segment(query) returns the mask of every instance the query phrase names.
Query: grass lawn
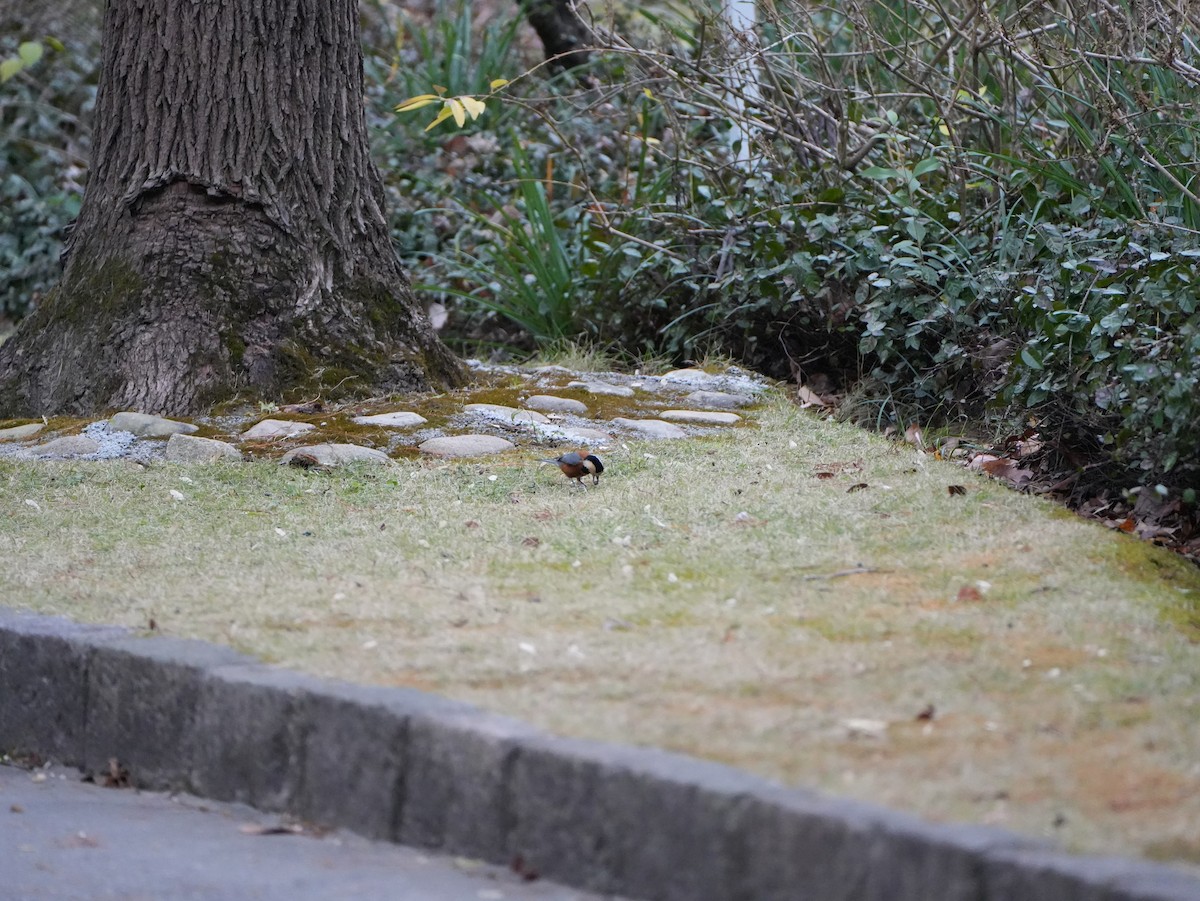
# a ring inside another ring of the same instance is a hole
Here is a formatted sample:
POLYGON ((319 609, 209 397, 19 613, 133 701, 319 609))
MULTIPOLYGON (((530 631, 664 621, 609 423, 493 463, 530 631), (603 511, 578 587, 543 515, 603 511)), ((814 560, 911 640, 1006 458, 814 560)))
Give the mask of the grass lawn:
POLYGON ((204 466, 0 461, 0 595, 9 605, 224 643, 272 662, 343 679, 428 689, 528 719, 558 733, 667 747, 802 784, 951 820, 986 822, 1060 840, 1066 847, 1200 863, 1200 573, 1179 558, 902 445, 809 416, 780 401, 758 410, 755 425, 688 441, 619 443, 604 455, 606 474, 596 490, 574 490, 554 468, 535 464, 545 448, 523 448, 481 463, 402 458, 389 467, 306 471, 265 462, 204 466))

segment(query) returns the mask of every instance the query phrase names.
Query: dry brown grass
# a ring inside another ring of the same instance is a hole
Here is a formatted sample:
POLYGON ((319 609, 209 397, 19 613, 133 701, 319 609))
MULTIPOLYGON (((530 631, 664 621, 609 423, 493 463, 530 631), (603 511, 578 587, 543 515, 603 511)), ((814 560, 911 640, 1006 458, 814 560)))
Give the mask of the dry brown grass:
POLYGON ((560 733, 665 746, 777 777, 946 819, 988 822, 1063 841, 1068 847, 1200 862, 1200 675, 1195 638, 1178 612, 1196 609, 1200 579, 1183 561, 904 447, 778 405, 760 411, 758 425, 723 438, 621 445, 606 455, 608 470, 599 490, 575 491, 530 448, 487 462, 398 461, 391 469, 305 472, 264 463, 211 467, 0 463, 0 591, 9 604, 100 621, 223 642, 281 664, 348 679, 429 689, 517 715, 560 733))

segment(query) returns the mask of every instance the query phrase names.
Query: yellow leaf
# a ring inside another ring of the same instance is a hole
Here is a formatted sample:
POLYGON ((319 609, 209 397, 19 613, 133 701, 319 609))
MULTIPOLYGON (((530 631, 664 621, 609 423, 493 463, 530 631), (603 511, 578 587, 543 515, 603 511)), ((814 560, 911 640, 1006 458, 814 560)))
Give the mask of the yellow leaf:
POLYGON ((445 101, 450 110, 456 124, 460 128, 465 124, 466 118, 466 112, 464 106, 459 98, 451 98, 445 101))
POLYGON ((946 136, 950 136, 950 131, 948 127, 944 122, 939 125, 939 130, 942 135, 946 136))
POLYGON ((439 112, 436 118, 424 129, 426 132, 432 129, 452 115, 452 111, 448 101, 439 112))
POLYGON ((439 96, 444 95, 448 88, 440 85, 434 84, 433 86, 434 90, 439 96))
POLYGON ((505 86, 510 82, 506 79, 498 78, 492 80, 489 85, 490 89, 494 91, 505 86))
POLYGON ((395 112, 407 112, 416 110, 428 105, 438 102, 439 98, 435 95, 431 94, 422 94, 410 98, 395 107, 395 112))
POLYGON ((462 96, 460 99, 464 108, 472 120, 478 119, 476 118, 485 111, 485 103, 471 96, 462 96))

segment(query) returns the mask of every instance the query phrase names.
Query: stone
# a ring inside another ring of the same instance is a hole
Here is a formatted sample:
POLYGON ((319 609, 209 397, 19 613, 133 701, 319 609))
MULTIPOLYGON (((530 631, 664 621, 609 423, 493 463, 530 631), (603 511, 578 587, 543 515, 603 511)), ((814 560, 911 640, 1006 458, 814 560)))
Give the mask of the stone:
POLYGON ((611 441, 611 436, 603 430, 585 427, 567 427, 560 429, 561 433, 567 437, 584 441, 589 441, 599 443, 606 443, 611 441))
POLYGON ((178 433, 190 434, 197 431, 198 427, 192 424, 136 412, 126 411, 116 414, 108 420, 109 428, 114 431, 126 431, 138 437, 165 437, 178 433))
POLYGON ((359 416, 354 417, 352 421, 357 424, 399 428, 411 427, 421 425, 427 422, 426 418, 414 412, 398 411, 394 412, 359 416))
POLYGON ((88 664, 93 642, 128 637, 128 632, 117 627, 101 627, 74 623, 64 618, 17 613, 0 606, 0 710, 0 748, 36 752, 42 756, 70 766, 81 766, 84 760, 83 728, 88 707, 87 686, 88 664))
POLYGON ((280 461, 281 464, 290 464, 298 456, 310 465, 332 466, 355 463, 389 464, 392 460, 382 451, 357 445, 336 443, 324 443, 294 448, 283 456, 280 461))
POLYGON ((165 455, 166 461, 178 463, 211 463, 221 461, 241 462, 243 456, 234 446, 222 441, 180 434, 173 434, 168 441, 165 455))
POLYGON ((729 412, 685 410, 667 410, 659 414, 663 420, 699 424, 730 425, 736 423, 742 419, 738 414, 729 412))
POLYGON ((659 419, 650 419, 638 420, 618 417, 612 420, 614 425, 628 430, 642 437, 661 439, 674 439, 687 437, 686 433, 677 426, 659 419))
POLYGON ((316 427, 309 423, 270 419, 264 419, 241 434, 241 440, 272 440, 293 437, 313 430, 316 427))
POLYGON ((464 411, 511 423, 549 423, 549 418, 533 410, 521 410, 511 407, 495 404, 478 403, 465 405, 464 411))
POLYGON ((31 437, 41 431, 44 427, 44 423, 30 423, 22 425, 0 429, 0 442, 9 441, 19 441, 31 437))
POLYGON ((201 688, 208 674, 216 667, 251 662, 248 658, 229 649, 193 640, 156 637, 119 639, 96 646, 88 661, 83 769, 93 774, 108 773, 111 758, 116 758, 128 770, 131 783, 137 788, 179 790, 189 786, 195 722, 201 688))
POLYGON ((514 448, 513 444, 505 439, 488 435, 467 434, 463 435, 432 438, 419 445, 420 452, 441 457, 463 457, 482 456, 496 454, 514 448))
POLYGON ((567 387, 580 388, 592 394, 625 397, 633 396, 634 390, 630 387, 615 385, 601 381, 571 381, 567 387))
POLYGON ((528 398, 524 403, 528 408, 540 411, 586 415, 588 411, 586 405, 577 400, 550 395, 535 395, 528 398))
POLYGON ((708 384, 716 381, 717 377, 703 370, 695 368, 687 368, 670 371, 660 378, 664 383, 697 386, 708 384))
POLYGON ((56 438, 34 449, 34 453, 40 456, 73 457, 94 454, 100 449, 99 443, 91 438, 81 435, 75 435, 56 438))
POLYGON ((722 409, 729 409, 747 406, 753 402, 753 398, 747 395, 713 391, 700 390, 688 394, 684 399, 695 406, 722 409))
POLYGON ((732 366, 720 374, 713 374, 694 368, 675 370, 662 376, 658 383, 667 387, 687 387, 695 389, 740 394, 755 395, 766 387, 765 383, 737 367, 732 366))

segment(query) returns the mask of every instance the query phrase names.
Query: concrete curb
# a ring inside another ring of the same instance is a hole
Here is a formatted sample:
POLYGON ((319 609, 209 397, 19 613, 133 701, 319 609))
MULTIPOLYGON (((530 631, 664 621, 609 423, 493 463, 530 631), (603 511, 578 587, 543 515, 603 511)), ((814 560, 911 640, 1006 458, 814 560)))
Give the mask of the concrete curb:
POLYGON ((217 645, 159 637, 139 638, 125 630, 0 609, 0 750, 31 752, 91 772, 107 772, 110 758, 117 758, 140 788, 185 791, 214 799, 238 801, 379 838, 505 864, 517 859, 546 877, 595 892, 669 901, 812 899, 829 901, 1199 901, 1200 880, 1183 871, 1135 860, 1065 855, 1050 846, 992 828, 934 825, 881 807, 789 789, 734 769, 667 752, 552 737, 520 722, 422 692, 349 685, 265 666, 217 645))

